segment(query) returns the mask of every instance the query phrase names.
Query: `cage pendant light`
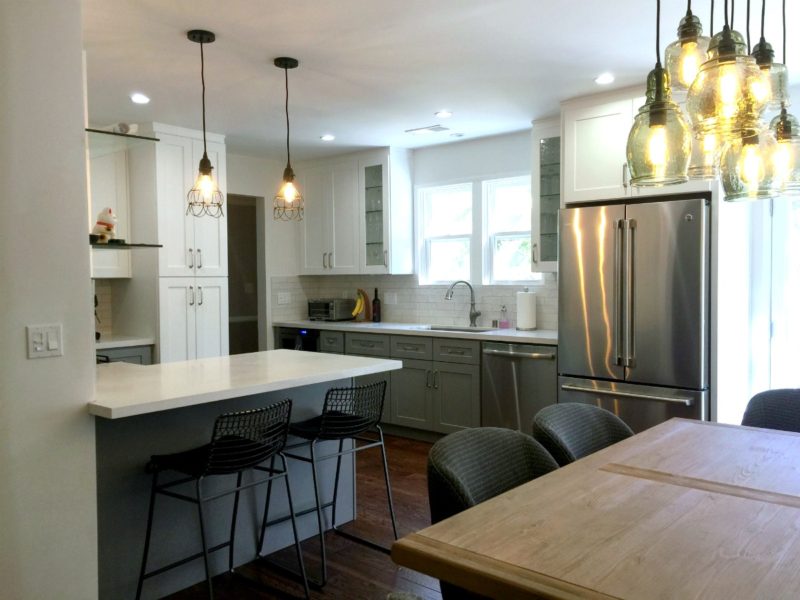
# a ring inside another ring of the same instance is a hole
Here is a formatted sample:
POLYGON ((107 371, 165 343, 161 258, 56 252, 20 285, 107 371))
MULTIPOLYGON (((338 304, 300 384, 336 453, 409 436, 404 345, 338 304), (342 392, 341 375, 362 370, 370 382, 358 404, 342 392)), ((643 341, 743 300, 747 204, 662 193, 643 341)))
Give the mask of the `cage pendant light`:
POLYGON ((187 38, 191 41, 200 44, 201 67, 202 100, 203 144, 204 152, 199 164, 198 175, 194 184, 187 195, 187 208, 186 215, 191 214, 197 217, 205 215, 218 218, 223 216, 222 205, 225 199, 213 174, 213 168, 207 154, 206 133, 205 96, 204 63, 203 45, 214 42, 215 38, 214 33, 203 30, 192 30, 187 33, 187 38))
POLYGON ((698 17, 691 12, 691 0, 688 0, 686 14, 681 21, 678 28, 678 39, 667 46, 665 53, 665 60, 672 88, 677 91, 687 91, 696 77, 701 65, 706 61, 706 54, 711 38, 702 35, 703 31, 702 25, 698 17))
POLYGON ((747 47, 742 35, 730 27, 728 20, 728 4, 725 0, 725 24, 722 30, 713 37, 709 45, 708 60, 703 64, 688 93, 687 107, 695 136, 701 138, 707 134, 716 134, 720 144, 756 134, 760 130, 759 119, 767 98, 754 93, 761 78, 761 72, 754 58, 747 55, 747 47))
POLYGON ((287 165, 284 171, 282 184, 274 198, 273 207, 273 220, 302 220, 304 211, 304 199, 295 182, 295 175, 291 166, 290 151, 290 125, 288 108, 289 104, 288 70, 298 67, 299 61, 293 58, 285 57, 279 57, 274 60, 274 65, 284 70, 285 78, 285 106, 286 128, 287 165))
POLYGON ((668 73, 662 66, 660 58, 660 0, 657 0, 657 18, 656 47, 657 61, 654 69, 648 74, 647 97, 645 105, 640 108, 628 137, 627 146, 627 160, 631 175, 631 183, 635 186, 658 186, 682 183, 688 181, 687 172, 691 148, 691 138, 688 126, 678 106, 671 99, 668 73))
POLYGON ((764 38, 766 0, 762 0, 760 40, 753 50, 752 55, 755 59, 760 71, 760 77, 755 84, 754 93, 764 98, 765 105, 769 108, 778 109, 788 101, 788 78, 785 65, 774 61, 774 52, 772 46, 764 38))

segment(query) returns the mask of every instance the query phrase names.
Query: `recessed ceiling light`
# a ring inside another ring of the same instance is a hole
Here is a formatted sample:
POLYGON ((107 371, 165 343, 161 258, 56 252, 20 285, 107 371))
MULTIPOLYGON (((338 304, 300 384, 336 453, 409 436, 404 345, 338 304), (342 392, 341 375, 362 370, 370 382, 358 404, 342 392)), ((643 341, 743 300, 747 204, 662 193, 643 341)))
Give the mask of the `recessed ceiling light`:
POLYGON ((450 137, 459 138, 463 137, 465 135, 462 133, 452 133, 451 132, 450 137))
POLYGON ((150 98, 144 94, 137 92, 132 94, 131 94, 130 98, 133 103, 140 104, 146 104, 150 102, 150 98))
POLYGON ((605 72, 597 76, 594 80, 596 84, 601 85, 607 85, 614 82, 615 78, 613 74, 609 72, 605 72))
POLYGON ((325 134, 321 136, 320 137, 321 140, 327 142, 335 140, 335 136, 331 134, 325 134))
POLYGON ((406 130, 404 132, 416 135, 422 135, 437 132, 449 131, 449 128, 438 125, 432 125, 430 126, 424 127, 406 130))
POLYGON ((440 111, 433 113, 435 117, 444 119, 449 118, 453 116, 452 112, 448 110, 440 110, 440 111))

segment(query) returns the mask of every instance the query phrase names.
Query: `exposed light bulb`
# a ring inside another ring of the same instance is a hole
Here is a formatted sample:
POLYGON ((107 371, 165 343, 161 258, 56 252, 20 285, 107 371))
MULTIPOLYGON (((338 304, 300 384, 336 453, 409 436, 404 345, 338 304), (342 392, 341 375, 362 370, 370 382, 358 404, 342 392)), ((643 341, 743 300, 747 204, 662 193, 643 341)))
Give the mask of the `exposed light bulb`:
POLYGON ((697 76, 700 69, 700 65, 706 60, 705 51, 702 52, 696 41, 689 41, 681 45, 681 55, 679 61, 680 65, 679 74, 679 84, 683 87, 688 89, 697 76))
POLYGON ((713 166, 716 161, 718 143, 716 134, 712 133, 708 133, 703 136, 702 144, 704 160, 704 164, 709 167, 713 166))
POLYGON ((719 84, 719 96, 721 105, 719 108, 719 115, 726 119, 731 119, 738 113, 738 102, 740 95, 740 83, 737 70, 735 65, 723 65, 720 67, 719 84))
POLYGON ((752 79, 750 83, 750 90, 757 102, 765 104, 771 99, 772 93, 772 89, 770 73, 770 69, 759 69, 759 76, 752 79))
POLYGON ((286 181, 283 185, 278 195, 282 197, 289 204, 293 203, 297 195, 297 189, 292 181, 286 181))
POLYGON ((796 159, 793 152, 792 144, 788 141, 779 141, 772 157, 774 170, 774 180, 777 187, 783 187, 791 171, 796 159))
POLYGON ((663 177, 665 173, 667 158, 667 143, 666 128, 662 125, 654 125, 650 127, 647 143, 647 149, 646 154, 647 160, 654 168, 654 172, 657 177, 663 177))
POLYGON ((745 144, 742 149, 741 155, 738 162, 737 167, 739 175, 749 194, 755 194, 759 187, 761 181, 765 175, 764 165, 758 144, 745 144))
POLYGON ((206 174, 200 174, 197 179, 195 185, 195 189, 199 190, 202 201, 207 204, 211 202, 215 188, 215 183, 212 177, 206 174))

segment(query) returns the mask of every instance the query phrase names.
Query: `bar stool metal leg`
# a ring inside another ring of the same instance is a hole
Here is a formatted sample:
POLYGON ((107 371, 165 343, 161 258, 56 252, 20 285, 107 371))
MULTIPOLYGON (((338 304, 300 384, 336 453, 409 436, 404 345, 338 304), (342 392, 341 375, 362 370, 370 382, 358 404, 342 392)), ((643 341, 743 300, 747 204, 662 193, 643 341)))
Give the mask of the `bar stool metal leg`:
POLYGON ((203 557, 206 576, 208 589, 209 600, 213 600, 213 587, 211 579, 211 575, 209 565, 209 558, 206 538, 204 517, 203 510, 202 483, 203 477, 199 477, 196 482, 197 499, 198 513, 200 525, 200 530, 203 552, 203 557))
POLYGON ((149 506, 148 519, 144 546, 142 563, 136 591, 136 600, 140 599, 144 581, 151 537, 152 525, 159 472, 154 472, 153 476, 150 500, 149 506))
MULTIPOLYGON (((262 525, 258 541, 258 547, 257 545, 259 556, 261 551, 265 537, 265 534, 268 522, 268 515, 271 498, 271 493, 273 480, 271 477, 267 484, 266 500, 265 501, 264 513, 262 521, 262 525)), ((270 465, 269 469, 271 474, 274 470, 275 457, 273 456, 270 460, 270 465)), ((288 487, 288 480, 287 482, 287 489, 288 487)))
POLYGON ((286 485, 288 504, 295 544, 297 558, 306 598, 310 598, 310 592, 299 538, 289 482, 287 461, 284 455, 280 454, 283 466, 284 476, 284 480, 286 485))
POLYGON ((237 491, 235 492, 230 536, 229 549, 229 572, 233 572, 234 568, 234 556, 235 534, 241 485, 243 473, 240 471, 237 475, 237 491))
POLYGON ((395 514, 393 504, 389 475, 388 464, 382 429, 378 425, 377 427, 380 438, 380 447, 382 456, 384 473, 387 495, 388 503, 390 514, 394 538, 396 541, 398 537, 395 514))
POLYGON ((327 572, 326 551, 324 538, 325 532, 323 525, 322 505, 318 481, 316 455, 315 450, 317 441, 313 440, 310 444, 310 452, 312 475, 316 508, 321 557, 321 574, 320 585, 324 586, 327 580, 327 572))
MULTIPOLYGON (((340 476, 344 439, 339 441, 337 461, 334 484, 334 490, 332 504, 332 517, 331 521, 332 527, 336 528, 336 514, 337 504, 338 488, 340 476)), ((354 444, 356 443, 354 439, 354 444)))

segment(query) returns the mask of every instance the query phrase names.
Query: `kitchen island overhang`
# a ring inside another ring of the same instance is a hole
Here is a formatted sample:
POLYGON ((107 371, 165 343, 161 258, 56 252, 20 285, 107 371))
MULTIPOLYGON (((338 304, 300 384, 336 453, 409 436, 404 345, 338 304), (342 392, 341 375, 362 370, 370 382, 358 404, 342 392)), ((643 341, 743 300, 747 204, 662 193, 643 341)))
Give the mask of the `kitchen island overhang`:
MULTIPOLYGON (((303 420, 321 412, 328 388, 350 386, 354 377, 401 369, 403 361, 288 350, 274 350, 265 352, 145 366, 124 363, 98 364, 95 399, 87 407, 95 417, 98 504, 99 598, 112 599, 134 596, 144 539, 151 480, 144 467, 152 454, 167 454, 208 443, 215 418, 222 413, 261 407, 288 398, 293 399, 291 421, 303 420)), ((198 551, 200 541, 196 514, 179 503, 159 498, 149 564, 158 565, 198 551)), ((242 495, 238 512, 235 560, 238 565, 254 560, 266 486, 259 486, 242 495)), ((145 582, 143 598, 162 597, 205 579, 202 559, 145 582)), ((337 526, 355 518, 354 463, 353 456, 343 461, 337 515, 337 526)), ((310 469, 301 462, 289 460, 290 482, 296 510, 307 508, 314 503, 310 469)), ((207 531, 211 545, 228 538, 231 514, 230 501, 222 499, 207 512, 207 531)), ((293 543, 288 521, 269 528, 263 551, 269 553, 293 543)), ((321 494, 327 498, 331 495, 336 460, 320 465, 321 494)), ((300 538, 316 535, 316 517, 312 513, 298 519, 300 538)), ((226 551, 211 554, 211 568, 213 575, 227 570, 226 551)), ((270 514, 277 516, 288 514, 283 494, 272 495, 270 514)), ((328 508, 323 523, 331 525, 331 514, 328 508)))

